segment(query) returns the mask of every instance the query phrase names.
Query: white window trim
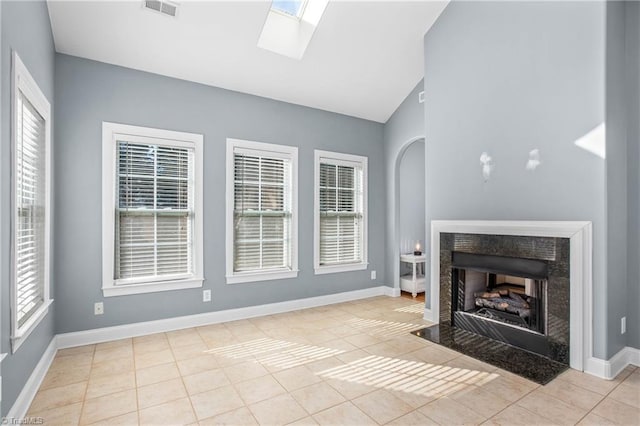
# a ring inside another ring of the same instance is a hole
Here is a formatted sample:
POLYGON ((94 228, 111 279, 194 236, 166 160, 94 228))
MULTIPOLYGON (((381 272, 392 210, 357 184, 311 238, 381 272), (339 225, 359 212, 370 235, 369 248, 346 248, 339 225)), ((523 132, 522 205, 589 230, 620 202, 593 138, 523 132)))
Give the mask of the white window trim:
POLYGON ((102 124, 102 233, 103 279, 102 288, 104 297, 168 291, 202 287, 204 279, 203 268, 203 137, 204 135, 106 122, 102 124), (195 212, 193 233, 194 255, 194 273, 192 277, 183 279, 151 280, 116 286, 114 277, 115 235, 116 176, 116 135, 129 135, 139 138, 165 139, 172 142, 171 145, 186 145, 194 148, 194 174, 195 178, 194 199, 195 212))
POLYGON ((43 303, 22 326, 18 328, 17 313, 17 297, 15 285, 16 275, 15 233, 16 221, 15 215, 16 179, 16 174, 12 172, 12 229, 11 270, 12 274, 11 287, 11 333, 12 353, 15 353, 48 313, 49 307, 53 301, 50 297, 50 269, 51 243, 50 239, 51 201, 51 110, 49 102, 16 52, 14 51, 12 57, 12 72, 13 76, 12 93, 12 118, 11 122, 12 158, 12 164, 14 168, 16 159, 15 150, 17 122, 18 90, 21 91, 38 112, 45 119, 45 167, 46 171, 45 182, 45 234, 44 285, 43 303))
POLYGON ((228 138, 226 156, 226 228, 225 232, 226 240, 226 284, 233 284, 294 278, 298 277, 298 151, 298 147, 228 138), (278 269, 265 271, 233 272, 234 234, 234 153, 235 149, 245 149, 254 151, 260 154, 273 154, 277 156, 285 156, 291 159, 292 164, 291 189, 292 193, 291 204, 291 269, 278 269))
POLYGON ((368 158, 363 156, 320 150, 314 150, 314 271, 315 275, 346 272, 364 270, 368 269, 368 158), (363 170, 363 235, 362 262, 349 264, 324 266, 320 264, 320 192, 319 188, 320 176, 320 163, 322 159, 327 159, 334 163, 343 163, 348 166, 361 165, 363 170))

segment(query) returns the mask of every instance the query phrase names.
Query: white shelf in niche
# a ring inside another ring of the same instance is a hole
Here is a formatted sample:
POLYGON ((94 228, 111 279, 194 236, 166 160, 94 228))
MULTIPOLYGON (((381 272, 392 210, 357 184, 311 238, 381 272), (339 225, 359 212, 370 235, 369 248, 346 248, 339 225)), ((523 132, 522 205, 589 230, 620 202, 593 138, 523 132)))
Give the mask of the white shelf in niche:
POLYGON ((412 268, 412 273, 410 274, 401 275, 400 280, 400 288, 404 291, 410 292, 415 299, 418 293, 424 293, 426 288, 426 280, 424 275, 418 273, 418 265, 426 263, 426 255, 402 254, 400 257, 400 262, 410 264, 412 268))

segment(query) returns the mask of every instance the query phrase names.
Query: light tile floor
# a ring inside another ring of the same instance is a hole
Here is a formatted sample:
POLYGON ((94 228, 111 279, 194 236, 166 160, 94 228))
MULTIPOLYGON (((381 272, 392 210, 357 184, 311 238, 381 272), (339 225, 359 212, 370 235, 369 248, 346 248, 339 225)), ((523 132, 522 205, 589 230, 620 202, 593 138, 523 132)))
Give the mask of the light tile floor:
POLYGON ((414 425, 500 424, 504 425, 563 424, 640 424, 640 369, 629 367, 614 380, 606 381, 572 370, 566 372, 546 386, 541 386, 492 366, 410 335, 408 331, 425 326, 415 300, 403 298, 377 297, 359 301, 80 347, 60 350, 30 408, 28 416, 44 418, 45 424, 164 425, 282 425, 286 424, 361 425, 372 424, 414 425))

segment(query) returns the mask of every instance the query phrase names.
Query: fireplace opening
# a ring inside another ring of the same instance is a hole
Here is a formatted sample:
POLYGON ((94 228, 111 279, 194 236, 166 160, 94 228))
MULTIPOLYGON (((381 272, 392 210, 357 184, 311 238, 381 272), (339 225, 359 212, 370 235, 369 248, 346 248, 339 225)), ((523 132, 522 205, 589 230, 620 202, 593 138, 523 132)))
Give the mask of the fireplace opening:
POLYGON ((547 280, 530 278, 519 276, 495 273, 462 268, 453 268, 453 282, 457 284, 454 290, 454 302, 453 311, 460 311, 534 332, 544 334, 546 330, 545 311, 545 305, 547 280))
POLYGON ((548 263, 541 260, 459 252, 452 252, 451 286, 451 325, 480 334, 547 356, 551 353, 547 337, 548 331, 548 263))

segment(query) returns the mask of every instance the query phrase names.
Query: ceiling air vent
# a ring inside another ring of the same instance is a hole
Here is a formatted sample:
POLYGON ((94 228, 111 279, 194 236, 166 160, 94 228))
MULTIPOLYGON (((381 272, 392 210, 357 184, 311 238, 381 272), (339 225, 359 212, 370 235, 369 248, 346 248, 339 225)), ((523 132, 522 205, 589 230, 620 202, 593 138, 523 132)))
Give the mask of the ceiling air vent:
POLYGON ((164 0, 144 0, 143 3, 144 8, 158 12, 168 16, 174 17, 177 15, 178 7, 178 3, 168 1, 164 0))

